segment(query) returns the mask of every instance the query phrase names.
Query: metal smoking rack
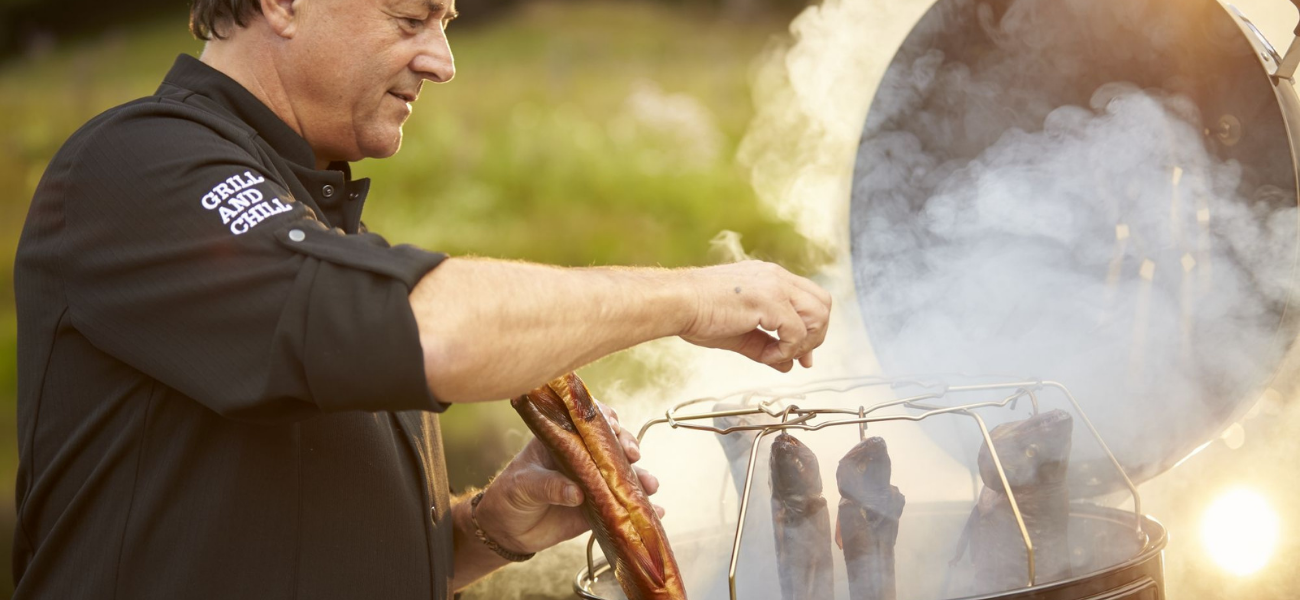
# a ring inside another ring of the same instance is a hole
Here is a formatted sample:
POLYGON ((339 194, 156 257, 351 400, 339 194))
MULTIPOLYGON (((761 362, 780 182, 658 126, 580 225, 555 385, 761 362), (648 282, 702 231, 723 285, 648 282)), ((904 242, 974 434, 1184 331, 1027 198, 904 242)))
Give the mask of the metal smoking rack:
MULTIPOLYGON (((709 432, 720 435, 729 435, 744 431, 758 431, 751 444, 728 570, 730 600, 737 600, 736 574, 759 448, 764 436, 788 430, 817 431, 830 427, 858 425, 860 439, 865 440, 868 424, 900 421, 917 422, 940 415, 968 416, 977 424, 1005 491, 1027 553, 1027 588, 1036 584, 1034 547, 1018 504, 990 435, 989 427, 976 410, 990 408, 1014 409, 1020 400, 1028 399, 1034 416, 1038 413, 1040 392, 1055 391, 1065 398, 1105 454, 1133 497, 1134 534, 1143 538, 1141 500, 1136 487, 1071 392, 1061 383, 1042 380, 950 385, 941 379, 862 377, 851 377, 826 380, 784 390, 777 388, 748 390, 718 397, 699 398, 680 403, 667 410, 664 416, 645 422, 636 437, 639 444, 652 427, 667 424, 672 428, 709 432), (792 402, 805 400, 813 394, 842 393, 887 386, 897 390, 921 387, 925 392, 854 409, 838 408, 802 408, 792 402), (741 417, 763 415, 780 421, 722 428, 696 423, 722 417, 741 417), (958 395, 985 394, 992 392, 1008 393, 999 400, 971 402, 952 406, 940 406, 931 402, 958 395), (686 409, 707 403, 714 404, 737 399, 746 408, 690 414, 686 409), (890 408, 898 408, 905 412, 875 414, 890 408)), ((587 569, 578 575, 574 586, 587 590, 610 566, 596 567, 594 554, 595 538, 592 534, 586 548, 587 569)))

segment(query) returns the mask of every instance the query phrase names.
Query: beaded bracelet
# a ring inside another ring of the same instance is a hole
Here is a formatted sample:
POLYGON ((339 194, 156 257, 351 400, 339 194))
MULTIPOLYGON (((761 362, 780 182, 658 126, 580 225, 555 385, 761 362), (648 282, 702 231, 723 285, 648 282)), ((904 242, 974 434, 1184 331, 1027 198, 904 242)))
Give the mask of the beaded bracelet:
POLYGON ((484 495, 485 491, 480 491, 471 499, 471 521, 475 529, 475 535, 480 541, 499 556, 511 562, 524 562, 534 557, 536 553, 530 553, 524 554, 512 552, 505 549, 488 537, 479 524, 476 517, 476 511, 477 507, 484 495))

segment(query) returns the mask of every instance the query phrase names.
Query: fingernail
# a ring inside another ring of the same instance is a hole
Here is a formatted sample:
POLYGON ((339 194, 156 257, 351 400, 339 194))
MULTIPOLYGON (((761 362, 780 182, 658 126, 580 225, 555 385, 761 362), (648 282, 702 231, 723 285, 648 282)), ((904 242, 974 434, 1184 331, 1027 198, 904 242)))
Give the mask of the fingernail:
POLYGON ((576 505, 581 502, 580 493, 576 487, 570 487, 566 488, 565 497, 566 502, 570 505, 576 505))

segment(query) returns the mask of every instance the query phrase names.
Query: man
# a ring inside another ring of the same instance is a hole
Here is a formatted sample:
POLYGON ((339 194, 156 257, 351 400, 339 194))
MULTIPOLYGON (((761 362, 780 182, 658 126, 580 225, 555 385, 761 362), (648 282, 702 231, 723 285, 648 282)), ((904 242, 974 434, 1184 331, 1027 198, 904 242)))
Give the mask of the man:
MULTIPOLYGON (((200 60, 181 56, 155 95, 106 112, 75 133, 51 163, 32 203, 15 265, 20 355, 18 529, 15 538, 16 598, 444 598, 495 569, 581 533, 581 492, 557 471, 534 439, 485 490, 478 505, 450 497, 437 415, 451 404, 510 398, 591 360, 650 339, 676 335, 699 345, 733 351, 783 371, 810 363, 825 334, 831 300, 819 287, 770 264, 753 262, 694 270, 563 269, 513 262, 448 257, 406 246, 391 247, 358 220, 369 182, 351 179, 347 161, 392 156, 423 81, 448 82, 455 72, 444 29, 455 8, 422 0, 194 0, 191 29, 209 42, 200 60)), ((621 431, 629 459, 639 458, 634 439, 621 431)), ((652 493, 658 482, 641 472, 642 484, 652 493)))

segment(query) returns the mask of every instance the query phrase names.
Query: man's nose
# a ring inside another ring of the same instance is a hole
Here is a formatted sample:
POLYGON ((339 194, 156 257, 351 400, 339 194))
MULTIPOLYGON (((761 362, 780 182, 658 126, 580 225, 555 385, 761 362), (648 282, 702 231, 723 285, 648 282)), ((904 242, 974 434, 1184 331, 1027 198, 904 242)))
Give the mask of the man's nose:
POLYGON ((423 44, 419 53, 412 62, 411 68, 423 78, 438 83, 444 83, 453 79, 455 74, 454 58, 444 31, 430 32, 428 41, 423 44))

